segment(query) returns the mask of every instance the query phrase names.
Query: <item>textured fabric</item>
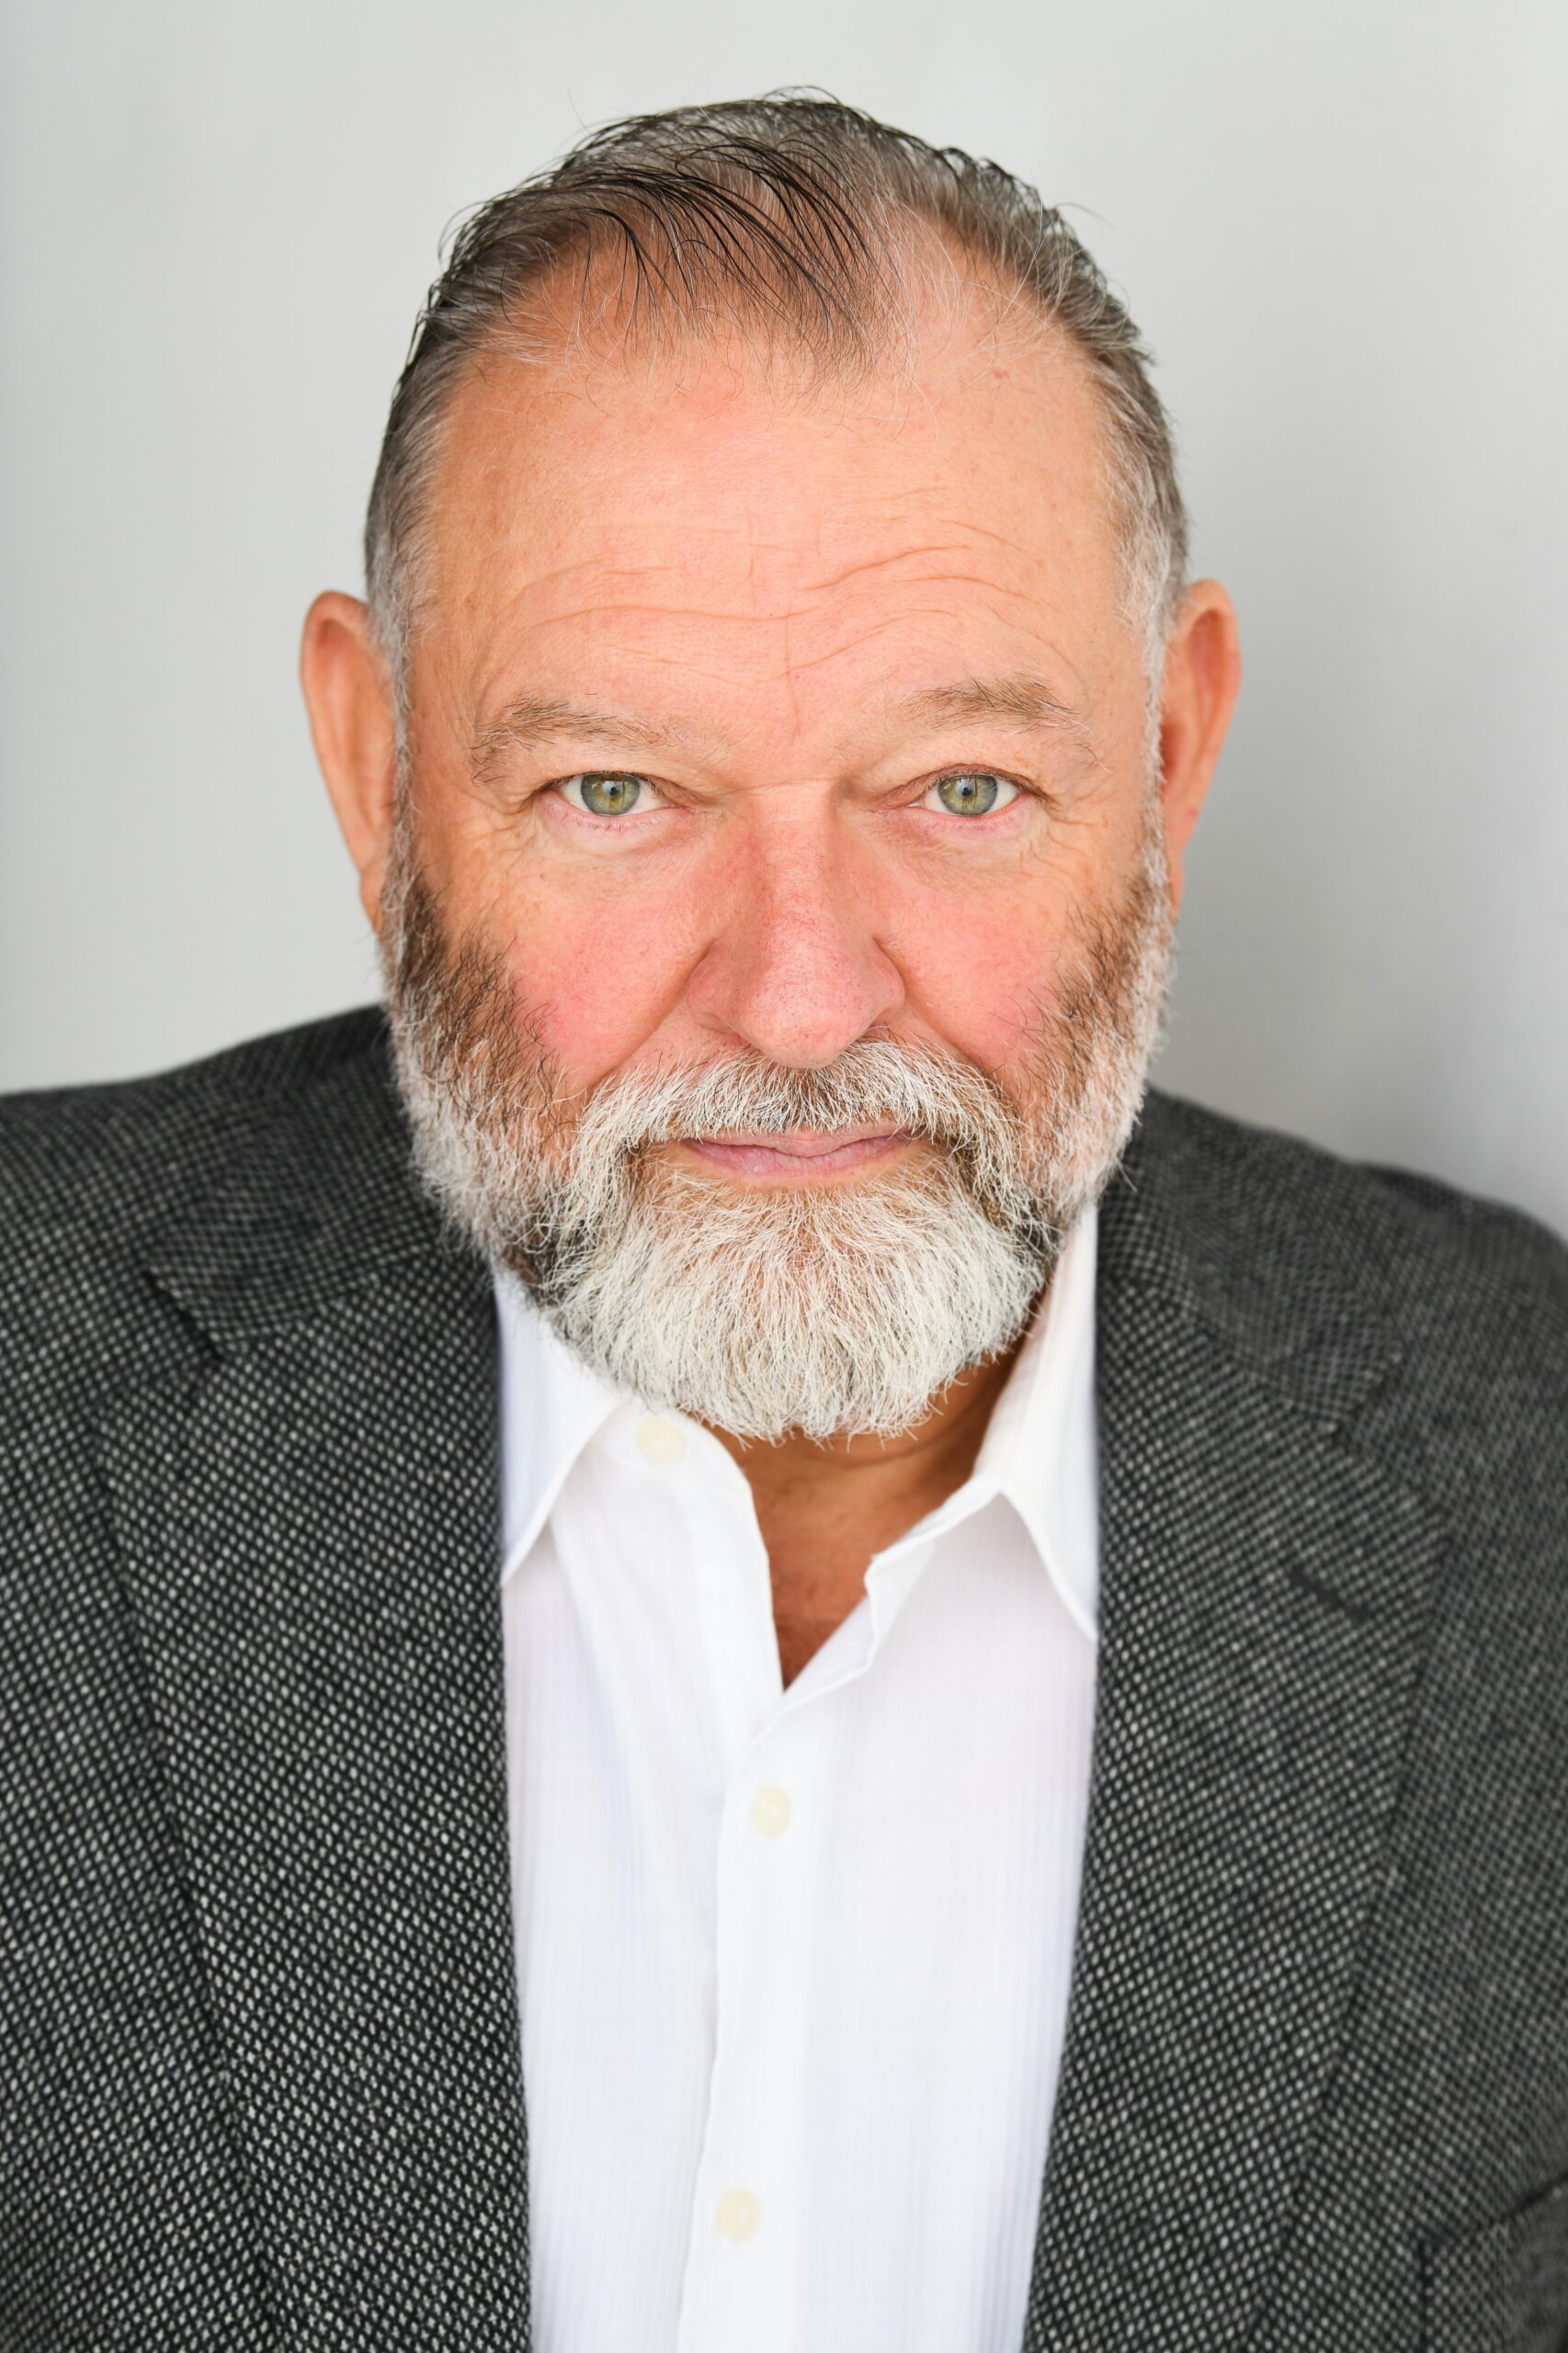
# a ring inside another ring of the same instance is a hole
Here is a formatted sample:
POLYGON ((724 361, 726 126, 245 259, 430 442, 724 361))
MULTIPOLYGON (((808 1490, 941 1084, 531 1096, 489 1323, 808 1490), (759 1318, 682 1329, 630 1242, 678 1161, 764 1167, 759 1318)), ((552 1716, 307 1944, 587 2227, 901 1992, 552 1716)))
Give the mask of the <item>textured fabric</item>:
MULTIPOLYGON (((443 1234, 413 1187, 379 1018, 365 1013, 252 1046, 165 1080, 15 1101, 0 1117, 0 1499, 4 2099, 0 2155, 0 2345, 10 2350, 527 2347, 526 2137, 508 1896, 493 1298, 485 1268, 443 1234)), ((1568 1272, 1562 1246, 1526 1219, 1416 1179, 1361 1168, 1155 1096, 1100 1214, 1096 1324, 1103 1541, 1096 1716, 1081 1908, 1024 2336, 1025 2353, 1541 2353, 1568 2329, 1568 1272)))
POLYGON ((509 1278, 500 1283, 506 1640, 514 1900, 529 2148, 530 2242, 536 2353, 642 2345, 667 2353, 1017 2353, 1068 1991, 1092 1745, 1098 1530, 1093 1361, 1096 1215, 1075 1232, 992 1416, 971 1479, 869 1566, 865 1596, 784 1690, 767 1555, 743 1471, 707 1429, 677 1414, 647 1415, 577 1364, 509 1278))

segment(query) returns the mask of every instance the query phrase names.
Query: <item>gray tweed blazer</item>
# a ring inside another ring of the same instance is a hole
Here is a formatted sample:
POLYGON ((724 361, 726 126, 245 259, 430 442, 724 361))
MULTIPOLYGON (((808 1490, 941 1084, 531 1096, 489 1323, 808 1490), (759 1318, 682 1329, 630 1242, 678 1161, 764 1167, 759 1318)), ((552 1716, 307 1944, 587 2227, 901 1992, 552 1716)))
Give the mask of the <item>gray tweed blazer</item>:
MULTIPOLYGON (((145 1083, 15 1100, 0 1115, 0 1511, 3 1515, 0 2343, 9 2353, 270 2347, 518 2353, 529 2344, 526 2135, 508 1911, 492 1300, 483 1267, 444 1232, 413 1184, 379 1017, 361 1012, 145 1083)), ((1416 1177, 1360 1168, 1156 1095, 1104 1207, 1097 1313, 1103 1467, 1102 1632, 1087 1845, 1064 2059, 1041 2198, 1024 2353, 1562 2353, 1568 2327, 1568 1253, 1531 1222, 1416 1177)))

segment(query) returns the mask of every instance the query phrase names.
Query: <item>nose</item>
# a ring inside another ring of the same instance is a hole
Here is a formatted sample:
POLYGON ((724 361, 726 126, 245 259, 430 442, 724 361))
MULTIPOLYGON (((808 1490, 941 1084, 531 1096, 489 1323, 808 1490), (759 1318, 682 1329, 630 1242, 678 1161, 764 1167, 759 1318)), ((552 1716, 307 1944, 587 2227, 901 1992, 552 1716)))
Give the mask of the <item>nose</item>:
POLYGON ((688 1007, 704 1026, 737 1037, 781 1067, 820 1067, 898 1010, 905 996, 902 976, 876 936, 874 874, 829 812, 816 811, 759 821, 735 844, 722 877, 714 876, 719 899, 709 945, 692 972, 687 991, 688 1007))

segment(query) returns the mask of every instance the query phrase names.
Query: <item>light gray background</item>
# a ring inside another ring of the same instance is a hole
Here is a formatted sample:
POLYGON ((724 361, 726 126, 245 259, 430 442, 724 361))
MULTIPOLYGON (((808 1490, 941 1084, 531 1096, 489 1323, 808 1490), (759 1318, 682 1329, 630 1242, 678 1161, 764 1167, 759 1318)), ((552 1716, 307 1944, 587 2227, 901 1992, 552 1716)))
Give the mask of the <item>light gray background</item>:
POLYGON ((1165 1084, 1346 1150, 1427 1168, 1568 1224, 1568 815, 1560 673, 1564 631, 1568 14, 1558 0, 808 0, 782 10, 679 0, 12 0, 0 62, 4 530, 0 537, 0 1086, 68 1083, 159 1067, 373 994, 373 958, 309 747, 293 677, 299 620, 316 587, 358 585, 358 528, 387 400, 446 221, 550 158, 583 124, 631 110, 811 81, 932 137, 992 153, 1065 202, 1155 344, 1198 522, 1198 555, 1238 597, 1248 670, 1241 710, 1194 855, 1165 1084))

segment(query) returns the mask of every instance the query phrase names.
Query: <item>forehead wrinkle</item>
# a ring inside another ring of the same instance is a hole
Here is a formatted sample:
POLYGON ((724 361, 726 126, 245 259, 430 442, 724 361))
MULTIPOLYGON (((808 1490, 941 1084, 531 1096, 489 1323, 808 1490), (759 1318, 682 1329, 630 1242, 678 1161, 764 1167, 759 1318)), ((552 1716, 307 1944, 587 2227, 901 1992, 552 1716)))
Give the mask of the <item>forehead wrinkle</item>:
POLYGON ((936 567, 932 572, 915 574, 917 580, 942 579, 963 585, 989 587, 997 585, 972 574, 948 570, 947 559, 973 559, 971 551, 958 541, 931 540, 903 546, 882 554, 867 554, 846 563, 838 570, 811 583, 806 594, 816 598, 827 595, 853 582, 924 560, 936 559, 936 567))
MULTIPOLYGON (((824 588, 806 590, 790 602, 750 609, 638 598, 601 599, 539 615, 535 626, 549 631, 576 623, 616 624, 630 621, 729 631, 784 630, 788 638, 792 630, 833 621, 829 599, 861 570, 881 569, 903 560, 891 557, 869 567, 857 567, 824 588)), ((902 600, 922 588, 976 590, 993 608, 1000 605, 1030 606, 1033 601, 1025 589, 981 574, 958 573, 940 566, 906 572, 897 586, 902 600)), ((915 603, 892 604, 885 587, 882 604, 870 623, 846 642, 850 645, 863 643, 882 630, 910 622, 928 622, 934 616, 915 603)), ((664 661, 676 666, 690 656, 677 651, 662 656, 646 644, 640 649, 641 658, 664 661)), ((963 616, 955 612, 939 616, 958 622, 963 616)), ((813 658, 813 663, 833 658, 832 653, 813 658)))
MULTIPOLYGON (((1017 597, 1026 591, 982 572, 951 568, 955 563, 973 563, 975 551, 961 540, 921 541, 856 558, 820 577, 803 582, 780 602, 766 602, 774 556, 799 560, 800 545, 759 540, 747 533, 744 564, 749 611, 687 604, 679 597, 686 567, 678 559, 637 565, 619 564, 599 574, 584 600, 548 610, 547 618, 551 624, 633 613, 656 616, 674 611, 688 618, 717 621, 739 619, 780 622, 811 618, 823 599, 856 583, 872 584, 880 575, 908 568, 912 585, 943 584, 1017 597), (677 593, 667 602, 651 593, 656 584, 666 584, 677 593)), ((531 598, 568 582, 580 583, 597 568, 587 563, 552 570, 529 582, 527 593, 531 598)), ((1001 534, 986 534, 1006 546, 1001 534)))
POLYGON ((1028 562, 1034 561, 1015 532, 987 526, 970 517, 943 515, 936 518, 940 527, 952 533, 959 541, 988 541, 1004 550, 1007 554, 1020 557, 1028 562))
MULTIPOLYGON (((881 607, 858 627, 834 633, 833 640, 822 652, 799 651, 800 631, 792 627, 786 635, 784 667, 793 678, 825 667, 876 643, 880 639, 905 629, 927 632, 934 622, 947 623, 957 633, 972 616, 960 609, 912 602, 881 607)), ((1015 592, 999 590, 994 582, 973 583, 994 597, 1025 603, 1028 601, 1015 592)), ((819 622, 823 617, 814 607, 789 617, 791 622, 819 622)), ((1001 626, 1013 629, 1015 620, 996 609, 989 616, 1001 626)))

